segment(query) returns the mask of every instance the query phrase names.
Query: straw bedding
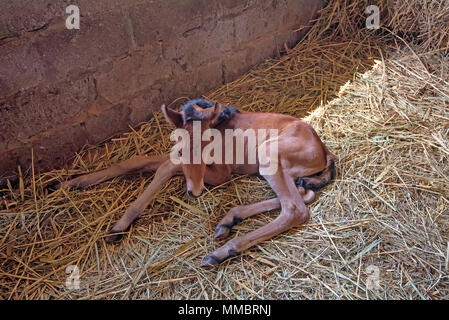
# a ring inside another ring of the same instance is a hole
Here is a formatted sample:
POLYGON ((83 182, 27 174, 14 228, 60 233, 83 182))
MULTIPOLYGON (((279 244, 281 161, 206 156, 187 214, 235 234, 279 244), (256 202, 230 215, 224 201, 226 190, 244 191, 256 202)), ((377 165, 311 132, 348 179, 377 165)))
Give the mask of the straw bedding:
MULTIPOLYGON (((377 31, 363 29, 365 1, 332 1, 323 11, 304 40, 278 60, 269 60, 235 81, 205 95, 209 99, 234 105, 245 110, 288 113, 303 118, 314 126, 322 139, 337 158, 338 175, 335 182, 323 190, 316 201, 309 206, 312 217, 307 224, 269 240, 224 263, 216 271, 199 268, 201 258, 219 245, 212 238, 215 225, 227 210, 236 205, 260 201, 275 196, 267 184, 261 177, 236 176, 228 183, 210 190, 199 199, 187 199, 182 176, 175 178, 164 187, 120 245, 108 245, 102 240, 105 233, 151 181, 152 175, 120 177, 83 191, 61 190, 50 193, 46 187, 56 181, 67 180, 70 176, 96 171, 137 154, 158 154, 170 151, 169 128, 159 112, 147 123, 101 146, 87 146, 67 168, 39 174, 33 171, 18 184, 1 190, 0 225, 0 297, 4 299, 186 299, 368 299, 449 299, 449 293, 449 120, 448 5, 441 1, 380 1, 385 27, 377 31), (72 291, 66 287, 66 267, 77 265, 80 272, 80 288, 72 291)), ((268 212, 249 219, 235 228, 232 237, 249 232, 271 221, 278 212, 268 212)), ((187 97, 171 103, 176 106, 185 101, 187 97)))

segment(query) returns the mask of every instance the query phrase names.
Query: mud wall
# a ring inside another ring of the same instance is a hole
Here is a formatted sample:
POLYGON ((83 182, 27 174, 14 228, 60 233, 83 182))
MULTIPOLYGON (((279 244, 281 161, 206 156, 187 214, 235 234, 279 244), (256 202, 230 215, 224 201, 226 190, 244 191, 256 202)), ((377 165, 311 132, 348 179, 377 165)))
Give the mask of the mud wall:
POLYGON ((179 97, 194 97, 234 79, 265 59, 279 54, 285 43, 291 48, 303 35, 304 31, 294 31, 307 25, 324 3, 319 0, 84 0, 73 1, 51 0, 7 0, 0 3, 0 184, 7 177, 14 177, 19 164, 25 171, 31 164, 31 149, 34 149, 34 162, 37 169, 47 169, 62 166, 69 157, 87 143, 96 144, 146 120, 163 103, 169 103, 179 97), (66 29, 66 6, 76 4, 80 10, 80 29, 66 29))

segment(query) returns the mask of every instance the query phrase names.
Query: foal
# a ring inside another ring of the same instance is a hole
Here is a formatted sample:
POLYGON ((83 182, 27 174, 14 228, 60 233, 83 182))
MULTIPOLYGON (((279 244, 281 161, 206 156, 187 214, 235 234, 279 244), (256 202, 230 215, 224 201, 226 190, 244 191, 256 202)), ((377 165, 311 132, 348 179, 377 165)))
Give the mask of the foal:
MULTIPOLYGON (((82 188, 97 184, 120 175, 132 173, 156 171, 154 178, 148 187, 128 209, 118 222, 111 229, 105 241, 112 242, 119 241, 134 220, 138 218, 164 184, 173 176, 184 174, 187 185, 187 194, 192 197, 200 197, 204 190, 204 183, 215 186, 227 182, 233 173, 242 174, 261 174, 268 182, 276 194, 276 198, 249 205, 243 205, 232 208, 219 223, 215 231, 214 239, 221 240, 229 236, 232 227, 248 217, 270 210, 281 209, 280 215, 270 223, 248 234, 234 238, 203 259, 202 266, 216 266, 226 259, 239 254, 243 251, 261 242, 307 221, 310 215, 305 204, 313 201, 316 191, 324 187, 333 179, 335 172, 333 157, 310 125, 291 116, 271 113, 257 113, 240 111, 235 108, 213 104, 207 100, 197 99, 184 104, 180 113, 162 106, 162 111, 167 121, 176 127, 184 129, 192 136, 194 121, 200 121, 202 134, 208 129, 213 128, 219 131, 224 138, 226 129, 240 130, 276 129, 278 134, 275 142, 272 138, 258 138, 257 147, 264 145, 266 151, 277 146, 276 156, 263 163, 259 159, 254 163, 249 163, 249 151, 245 147, 243 163, 236 163, 236 142, 232 150, 224 150, 221 162, 217 161, 206 164, 203 158, 197 163, 188 162, 175 163, 169 155, 155 156, 136 156, 98 172, 81 176, 62 184, 62 186, 82 188), (226 152, 233 152, 233 162, 224 161, 226 152), (275 165, 275 172, 266 173, 266 167, 275 165)), ((201 141, 200 146, 201 152, 210 142, 201 141)), ((190 142, 190 154, 195 153, 190 142)))

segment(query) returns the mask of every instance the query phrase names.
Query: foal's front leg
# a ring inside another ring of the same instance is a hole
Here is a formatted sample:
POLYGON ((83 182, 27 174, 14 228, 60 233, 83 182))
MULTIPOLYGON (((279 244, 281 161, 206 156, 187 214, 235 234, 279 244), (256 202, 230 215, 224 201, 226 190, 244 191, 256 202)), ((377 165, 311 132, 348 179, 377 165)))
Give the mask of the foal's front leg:
MULTIPOLYGON (((156 173, 152 181, 146 190, 138 198, 135 202, 131 204, 122 217, 113 227, 109 232, 111 234, 106 239, 107 242, 115 242, 120 240, 123 236, 123 232, 127 230, 134 220, 138 218, 149 204, 156 194, 170 178, 176 175, 182 174, 182 166, 173 164, 171 160, 169 159, 159 165, 156 173)), ((230 171, 228 167, 222 167, 218 168, 215 164, 207 167, 205 178, 206 182, 216 185, 224 182, 229 179, 230 171)))
POLYGON ((171 160, 167 160, 161 164, 157 170, 153 179, 147 188, 138 198, 135 202, 133 202, 122 217, 113 227, 109 232, 111 235, 106 238, 106 242, 115 242, 120 240, 123 236, 123 232, 127 230, 133 221, 140 217, 143 211, 149 204, 156 194, 171 177, 182 173, 182 169, 181 165, 176 165, 171 162, 171 160))

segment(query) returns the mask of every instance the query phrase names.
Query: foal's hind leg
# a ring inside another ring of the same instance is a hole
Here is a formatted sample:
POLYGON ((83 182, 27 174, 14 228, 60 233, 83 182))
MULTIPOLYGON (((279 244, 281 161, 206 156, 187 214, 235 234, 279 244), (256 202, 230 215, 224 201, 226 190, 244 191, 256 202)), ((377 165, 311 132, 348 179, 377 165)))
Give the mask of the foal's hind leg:
POLYGON ((285 175, 280 169, 276 174, 269 176, 264 176, 278 196, 281 206, 281 213, 277 218, 268 224, 254 231, 242 236, 234 238, 203 259, 202 266, 216 266, 223 261, 229 258, 239 254, 243 251, 259 243, 283 232, 293 227, 303 224, 309 217, 309 213, 302 197, 294 183, 293 179, 285 175))
MULTIPOLYGON (((278 209, 282 208, 280 202, 278 198, 271 199, 248 205, 242 205, 231 208, 222 220, 218 224, 215 231, 214 238, 217 240, 222 240, 229 236, 231 230, 233 226, 239 224, 245 219, 260 213, 278 209)), ((315 197, 315 193, 311 190, 306 190, 302 187, 298 187, 299 192, 303 198, 305 203, 307 204, 313 201, 315 197)))
POLYGON ((141 172, 151 172, 157 170, 160 165, 165 161, 169 159, 169 155, 154 155, 150 156, 134 156, 131 158, 122 162, 115 164, 108 168, 97 172, 80 176, 66 182, 61 183, 60 187, 69 187, 84 188, 88 186, 95 185, 118 176, 126 174, 141 172))

